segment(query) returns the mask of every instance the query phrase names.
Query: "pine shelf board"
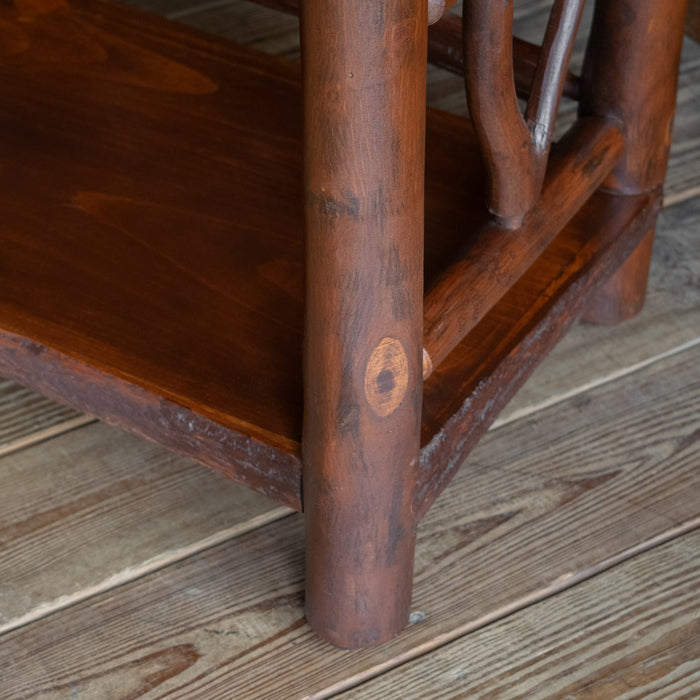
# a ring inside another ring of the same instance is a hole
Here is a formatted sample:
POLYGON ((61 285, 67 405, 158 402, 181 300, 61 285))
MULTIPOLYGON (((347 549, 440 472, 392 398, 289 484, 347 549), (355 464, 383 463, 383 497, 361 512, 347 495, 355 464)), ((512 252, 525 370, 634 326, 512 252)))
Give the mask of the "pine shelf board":
MULTIPOLYGON (((301 360, 303 317, 303 260, 300 91, 298 66, 134 10, 101 2, 46 2, 3 6, 0 13, 3 154, 0 172, 0 244, 0 373, 82 411, 149 438, 224 473, 289 506, 300 510, 301 360)), ((658 197, 626 198, 626 205, 598 194, 425 384, 420 495, 427 507, 483 432, 573 320, 589 294, 635 246, 658 207, 658 197), (500 388, 487 400, 482 387, 489 383, 500 388)), ((461 116, 428 112, 425 272, 427 286, 484 219, 483 171, 470 124, 461 116)))

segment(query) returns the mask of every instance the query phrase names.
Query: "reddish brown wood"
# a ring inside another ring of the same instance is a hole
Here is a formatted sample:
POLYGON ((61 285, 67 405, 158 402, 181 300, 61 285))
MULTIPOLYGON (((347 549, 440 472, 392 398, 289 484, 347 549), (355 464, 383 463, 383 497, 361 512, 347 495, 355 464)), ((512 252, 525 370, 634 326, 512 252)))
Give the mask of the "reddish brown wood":
POLYGON ((557 114, 565 83, 575 39, 581 18, 585 0, 555 0, 545 34, 542 48, 533 80, 525 116, 532 137, 533 147, 538 165, 541 170, 539 177, 543 178, 557 114))
MULTIPOLYGON (((454 14, 444 16, 438 23, 429 27, 428 36, 428 57, 430 62, 459 75, 464 75, 464 49, 462 35, 462 18, 454 14)), ((513 67, 516 90, 519 97, 526 99, 529 95, 541 53, 541 47, 515 36, 513 36, 513 67)), ((567 70, 565 76, 563 94, 572 99, 578 99, 580 78, 567 70)))
MULTIPOLYGON (((301 128, 298 67, 117 5, 74 2, 21 23, 14 7, 0 9, 0 44, 24 48, 4 55, 0 70, 4 99, 0 105, 0 125, 6 137, 0 181, 2 263, 0 294, 0 371, 48 395, 181 452, 295 508, 300 510, 301 362, 303 303, 301 128), (55 61, 59 46, 72 61, 55 61), (275 207, 269 206, 269 191, 275 192, 275 207)), ((484 224, 484 172, 470 124, 462 117, 428 111, 425 272, 429 287, 455 258, 467 235, 484 224)))
POLYGON ((306 575, 306 618, 317 633, 338 646, 356 648, 387 641, 407 624, 411 598, 415 523, 412 508, 420 435, 422 334, 425 101, 427 38, 427 3, 410 0, 304 0, 301 17, 304 79, 306 239, 306 296, 303 463, 304 503, 307 538, 306 575))
POLYGON ((655 220, 650 222, 650 229, 638 247, 599 291, 593 296, 590 307, 583 315, 583 319, 601 325, 614 325, 622 321, 633 317, 641 311, 644 305, 655 231, 655 220))
POLYGON ((0 371, 71 405, 169 446, 300 510, 302 248, 300 223, 289 236, 288 222, 302 220, 299 87, 298 68, 282 60, 230 46, 225 42, 159 19, 105 3, 49 4, 45 6, 21 4, 0 7, 2 166, 0 170, 0 330, 0 371), (283 117, 270 113, 269 102, 285 105, 283 117), (265 204, 270 190, 275 192, 275 209, 265 204))
POLYGON ((502 226, 516 229, 522 222, 522 217, 533 205, 538 195, 537 174, 531 146, 531 135, 520 111, 513 76, 513 0, 494 4, 489 0, 472 0, 463 7, 463 31, 466 93, 470 112, 482 150, 487 169, 489 186, 488 207, 502 226))
POLYGON ((621 134, 616 127, 602 120, 579 120, 553 153, 548 175, 540 200, 516 232, 488 221, 470 238, 455 261, 446 269, 429 289, 424 306, 424 377, 428 376, 531 265, 609 174, 621 155, 624 147, 621 134))
MULTIPOLYGON (((295 508, 301 508, 302 319, 306 310, 303 498, 307 512, 309 619, 320 634, 345 647, 376 643, 399 631, 408 615, 415 524, 499 410, 574 319, 592 292, 648 236, 658 207, 669 123, 657 102, 667 104, 672 59, 637 90, 655 105, 649 125, 634 117, 628 79, 618 111, 613 100, 620 85, 586 93, 586 116, 553 157, 550 174, 562 206, 541 209, 541 231, 510 249, 512 233, 496 230, 506 253, 487 245, 474 270, 498 270, 508 280, 498 301, 486 287, 459 296, 459 303, 476 307, 479 321, 422 386, 422 270, 432 297, 451 264, 483 238, 485 170, 474 133, 465 118, 432 112, 424 125, 427 3, 410 0, 306 0, 302 19, 305 80, 305 178, 302 185, 302 123, 298 67, 105 2, 37 2, 0 6, 0 128, 4 136, 0 182, 0 372, 199 460, 295 508), (552 242, 537 237, 562 228, 576 205, 611 166, 621 149, 619 134, 608 122, 618 117, 630 139, 626 159, 609 183, 621 192, 596 194, 552 242), (423 135, 427 135, 426 236, 423 262, 423 135), (303 299, 302 222, 306 213, 306 303, 303 299)), ((598 40, 610 34, 613 61, 646 66, 626 44, 625 20, 683 24, 680 12, 650 2, 628 5, 600 2, 598 40)), ((593 48, 588 63, 592 78, 609 70, 593 48)))
POLYGON ((513 395, 581 313, 593 293, 639 244, 661 207, 661 191, 627 197, 597 192, 521 279, 517 281, 491 311, 456 348, 424 384, 420 471, 416 490, 415 509, 418 519, 424 514, 462 464, 467 455, 513 395))
MULTIPOLYGON (((660 186, 664 181, 671 139, 676 96, 678 71, 687 1, 662 2, 658 0, 598 0, 584 66, 581 114, 596 114, 618 119, 622 125, 626 143, 625 154, 605 185, 612 190, 625 193, 645 192, 660 186)), ((585 316, 587 320, 604 323, 623 321, 638 312, 643 307, 651 249, 651 235, 592 302, 585 316)))
MULTIPOLYGON (((463 44, 462 37, 462 18, 456 14, 443 14, 441 19, 428 28, 428 58, 429 62, 460 75, 464 74, 463 44)), ((514 76, 518 95, 522 98, 528 97, 540 55, 540 47, 517 37, 513 37, 514 76)), ((299 14, 299 0, 253 0, 259 4, 290 14, 299 14)), ((562 94, 572 99, 578 99, 580 78, 567 70, 562 94)), ((445 3, 447 10, 455 3, 451 0, 445 3)), ((437 0, 438 10, 442 0, 437 0)))
POLYGON ((295 510, 301 510, 301 465, 299 444, 278 435, 268 435, 263 438, 252 437, 249 432, 230 427, 231 416, 198 410, 179 401, 164 398, 162 393, 144 389, 142 378, 135 378, 135 383, 107 373, 102 369, 18 335, 0 331, 0 370, 3 376, 30 387, 43 395, 97 417, 106 422, 139 435, 222 473, 226 476, 295 510))
POLYGON ((513 0, 495 4, 487 0, 472 0, 463 7, 463 32, 467 99, 487 167, 489 186, 488 206, 501 226, 514 229, 521 225, 524 216, 536 202, 542 187, 556 114, 565 83, 568 65, 583 7, 583 0, 556 0, 551 13, 542 50, 535 70, 525 120, 520 110, 514 78, 512 44, 513 14, 513 0))
POLYGON ((556 0, 546 32, 544 45, 535 70, 525 120, 520 112, 514 79, 512 46, 513 0, 495 5, 485 0, 474 0, 463 9, 464 54, 466 58, 465 81, 469 106, 479 137, 489 176, 489 209, 504 227, 517 228, 526 212, 531 209, 540 193, 544 177, 554 121, 563 89, 569 61, 583 6, 582 0, 556 0))

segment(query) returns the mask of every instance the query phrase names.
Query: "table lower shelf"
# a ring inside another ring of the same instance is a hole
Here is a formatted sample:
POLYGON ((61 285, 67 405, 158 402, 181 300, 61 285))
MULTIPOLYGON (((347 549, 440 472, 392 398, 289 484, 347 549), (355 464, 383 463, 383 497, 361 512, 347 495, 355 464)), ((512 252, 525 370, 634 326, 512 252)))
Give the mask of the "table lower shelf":
MULTIPOLYGON (((303 260, 300 87, 297 66, 131 10, 100 2, 47 3, 0 8, 2 158, 0 164, 0 373, 116 425, 138 433, 219 470, 294 508, 301 508, 301 360, 303 313, 303 260)), ((543 255, 425 383, 419 512, 429 505, 476 440, 584 306, 587 296, 623 261, 652 224, 659 196, 621 197, 597 194, 543 255)), ((468 120, 432 111, 427 121, 426 286, 485 218, 482 165, 468 120)))

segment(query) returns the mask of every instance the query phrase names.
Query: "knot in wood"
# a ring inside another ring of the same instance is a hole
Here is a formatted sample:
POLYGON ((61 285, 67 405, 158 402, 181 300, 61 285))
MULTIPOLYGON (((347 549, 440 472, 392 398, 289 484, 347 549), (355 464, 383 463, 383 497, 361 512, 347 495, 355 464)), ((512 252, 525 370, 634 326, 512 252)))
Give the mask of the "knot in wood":
POLYGON ((408 385, 408 361, 406 353, 401 343, 396 338, 384 337, 370 355, 365 375, 365 393, 367 400, 375 414, 381 417, 386 417, 395 411, 404 399, 408 385))

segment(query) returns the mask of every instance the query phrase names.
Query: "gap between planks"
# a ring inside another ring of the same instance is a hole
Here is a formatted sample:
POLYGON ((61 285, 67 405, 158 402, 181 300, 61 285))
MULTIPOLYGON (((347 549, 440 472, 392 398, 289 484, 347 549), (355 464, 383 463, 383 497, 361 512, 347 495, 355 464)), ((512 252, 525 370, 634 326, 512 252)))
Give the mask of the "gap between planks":
POLYGON ((91 416, 83 414, 69 420, 61 422, 44 429, 42 429, 6 443, 0 446, 0 458, 4 457, 17 452, 31 447, 39 443, 64 434, 73 430, 90 425, 98 421, 91 416))
POLYGON ((537 603, 491 625, 467 635, 430 654, 335 697, 364 700, 390 696, 404 699, 473 697, 522 698, 587 698, 696 697, 700 681, 700 618, 695 614, 700 566, 694 555, 700 545, 700 530, 696 529, 631 559, 551 599, 537 603))
POLYGON ((216 532, 209 536, 190 544, 161 553, 143 562, 137 566, 128 567, 110 576, 96 584, 38 606, 29 613, 13 620, 5 625, 0 625, 0 635, 22 627, 117 587, 126 584, 192 556, 199 554, 208 549, 296 513, 285 506, 278 506, 268 511, 236 525, 216 532))
POLYGON ((416 656, 406 645, 422 649, 454 635, 453 624, 469 630, 507 611, 515 597, 522 605, 575 584, 571 566, 580 570, 579 580, 698 524, 696 492, 697 438, 697 349, 651 372, 643 383, 624 381, 625 387, 600 391, 598 407, 574 401, 564 413, 556 412, 538 427, 511 426, 507 440, 491 438, 472 464, 473 472, 459 477, 460 488, 443 498, 446 510, 429 515, 423 539, 423 567, 432 567, 427 578, 420 572, 418 608, 429 611, 428 620, 383 649, 392 657, 381 663, 382 650, 349 654, 322 646, 302 624, 300 607, 302 559, 300 521, 251 534, 240 548, 216 550, 207 558, 139 583, 10 637, 5 648, 7 681, 18 684, 23 676, 35 688, 67 688, 66 680, 100 698, 97 690, 128 681, 135 687, 182 696, 222 691, 210 697, 300 697, 291 690, 303 691, 305 697, 329 697, 328 690, 347 685, 347 677, 363 679, 371 671, 396 665, 396 660, 416 656), (195 669, 172 667, 178 678, 164 676, 166 687, 152 687, 153 669, 140 667, 171 649, 198 648, 201 662, 195 669), (511 582, 513 596, 488 592, 469 623, 471 602, 463 600, 463 584, 484 585, 492 571, 522 573, 511 582), (506 515, 509 523, 470 538, 466 548, 455 548, 450 532, 463 539, 466 525, 506 515), (459 514, 472 509, 483 488, 497 495, 498 504, 462 519, 459 514), (456 561, 468 552, 473 559, 451 584, 442 575, 454 575, 456 561), (287 658, 288 671, 261 677, 260 667, 272 667, 287 658), (447 529, 436 558, 426 537, 447 529), (649 448, 639 445, 635 438, 641 426, 655 438, 649 448), (210 642, 214 622, 213 634, 231 634, 232 644, 210 642), (533 435, 529 449, 516 460, 525 435, 533 435), (580 558, 575 553, 591 547, 601 553, 580 558), (584 417, 582 431, 570 429, 578 415, 584 417), (541 453, 554 440, 553 456, 541 453), (621 513, 618 508, 626 502, 632 511, 621 513), (304 674, 293 671, 307 663, 304 674), (552 575, 540 576, 543 567, 552 575), (245 694, 231 694, 234 687, 245 694))
POLYGON ((572 588, 653 549, 700 528, 700 516, 681 523, 677 526, 637 544, 582 571, 561 576, 548 586, 517 599, 508 604, 466 624, 456 627, 448 633, 439 634, 431 640, 394 657, 388 661, 353 675, 315 694, 307 696, 302 700, 325 700, 383 675, 429 654, 467 635, 572 588))
MULTIPOLYGON (((115 586, 135 579, 229 539, 286 515, 286 509, 276 509, 285 511, 272 516, 275 511, 253 519, 249 523, 216 533, 184 548, 164 553, 147 561, 142 565, 115 574, 98 586, 81 592, 80 596, 68 596, 63 608, 115 586)), ((498 428, 528 416, 597 387, 622 378, 697 345, 700 341, 698 338, 640 362, 552 397, 546 401, 537 403, 519 410, 512 415, 496 421, 492 428, 498 428)), ((79 416, 73 419, 29 435, 0 447, 0 457, 29 447, 72 430, 91 424, 96 420, 89 416, 79 416)), ((207 10, 225 7, 231 4, 230 0, 215 0, 188 10, 175 11, 169 15, 174 20, 207 10)), ((665 201, 666 207, 684 201, 700 193, 700 186, 687 191, 669 196, 665 201)), ((49 614, 60 608, 52 608, 43 614, 49 614)), ((567 586, 547 594, 552 596, 567 586)), ((328 697, 324 694, 312 697, 328 697)), ((493 620, 488 620, 482 624, 487 624, 493 620)))
POLYGON ((527 417, 594 389, 624 378, 662 361, 700 345, 700 336, 673 348, 613 372, 575 387, 567 391, 556 394, 546 400, 535 403, 517 410, 503 418, 497 418, 488 430, 494 430, 527 417))
POLYGON ((665 209, 682 203, 696 197, 700 197, 700 185, 691 187, 683 191, 674 193, 664 197, 663 202, 663 208, 665 209))
MULTIPOLYGON (((285 506, 276 506, 270 510, 234 526, 217 531, 202 539, 152 557, 137 566, 128 567, 111 575, 98 583, 39 606, 27 614, 0 626, 0 635, 39 620, 116 587, 128 583, 256 529, 294 514, 285 506)), ((581 572, 534 593, 486 616, 436 638, 429 644, 418 647, 388 663, 349 679, 345 682, 311 698, 325 698, 384 673, 450 642, 457 638, 504 617, 526 606, 556 594, 648 549, 699 526, 700 520, 692 520, 601 563, 589 571, 581 572)), ((525 407, 502 419, 497 419, 488 430, 495 430, 532 416, 539 412, 612 382, 617 381, 700 345, 700 337, 669 350, 552 397, 545 401, 525 407)), ((79 428, 96 423, 96 419, 83 415, 22 438, 0 448, 0 458, 79 428)))
MULTIPOLYGON (((126 584, 251 531, 292 515, 294 511, 282 506, 278 506, 234 526, 217 531, 206 537, 183 546, 163 552, 146 560, 137 566, 126 567, 95 584, 40 605, 29 612, 0 627, 0 635, 39 620, 118 586, 126 584)), ((631 557, 687 531, 700 524, 693 520, 643 543, 599 564, 595 568, 561 580, 524 598, 515 600, 512 604, 436 638, 429 644, 418 647, 388 663, 380 665, 329 689, 327 693, 309 696, 313 698, 324 698, 375 677, 444 645, 463 635, 504 617, 528 605, 553 595, 631 557)), ((541 411, 614 381, 620 380, 642 370, 700 345, 700 337, 672 349, 565 392, 556 395, 547 400, 519 410, 503 419, 497 419, 489 430, 494 430, 527 418, 541 411)), ((83 415, 25 437, 0 448, 0 458, 71 431, 98 422, 93 417, 83 415)))

